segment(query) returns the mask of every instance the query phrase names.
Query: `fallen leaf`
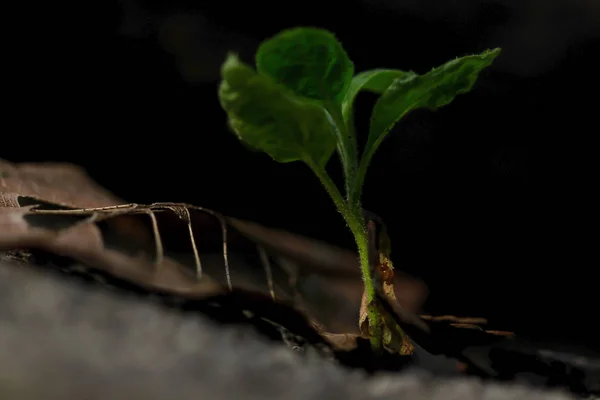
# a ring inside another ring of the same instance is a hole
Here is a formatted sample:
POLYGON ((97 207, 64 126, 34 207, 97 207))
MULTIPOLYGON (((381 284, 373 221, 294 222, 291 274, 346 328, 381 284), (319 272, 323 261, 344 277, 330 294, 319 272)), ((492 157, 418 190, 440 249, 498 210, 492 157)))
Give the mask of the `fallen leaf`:
MULTIPOLYGON (((363 286, 357 257, 354 252, 287 232, 264 227, 258 224, 224 216, 212 210, 181 203, 128 204, 96 184, 81 168, 68 164, 13 164, 0 159, 0 249, 11 251, 18 249, 35 249, 65 257, 152 291, 193 299, 201 299, 229 292, 233 290, 259 294, 270 300, 287 304, 300 311, 322 332, 358 335, 358 310, 363 286)), ((400 302, 406 301, 408 311, 418 313, 427 293, 424 283, 405 275, 400 275, 394 280, 400 302)))
MULTIPOLYGON (((380 314, 383 318, 383 342, 384 346, 389 352, 404 355, 411 355, 414 351, 414 345, 409 337, 396 322, 384 309, 378 307, 380 314)), ((395 294, 393 276, 394 268, 390 259, 382 253, 379 253, 379 258, 377 268, 380 278, 380 283, 384 294, 388 302, 398 304, 395 294)), ((365 291, 363 294, 360 309, 359 326, 362 336, 368 338, 370 334, 369 328, 368 307, 369 306, 365 291)), ((375 299, 376 305, 379 300, 375 299)))
MULTIPOLYGON (((257 296, 244 295, 238 303, 246 308, 251 303, 265 317, 290 320, 291 308, 278 309, 274 304, 279 303, 300 311, 311 323, 304 328, 298 322, 295 329, 310 337, 310 325, 335 349, 346 351, 353 349, 361 335, 365 338, 365 303, 361 304, 363 287, 356 253, 318 241, 223 215, 201 207, 181 203, 128 204, 96 184, 78 167, 68 164, 13 164, 0 160, 0 249, 14 251, 18 249, 35 249, 65 257, 152 291, 178 296, 187 299, 204 299, 240 291, 257 296), (254 263, 247 260, 249 255, 255 255, 254 263)), ((425 284, 402 273, 393 273, 388 277, 382 275, 382 294, 387 302, 393 304, 391 311, 383 311, 386 321, 385 344, 390 351, 405 355, 413 353, 413 343, 400 327, 408 324, 426 332, 428 328, 417 315, 427 293, 425 284)), ((485 321, 446 316, 428 318, 431 323, 449 322, 458 327, 485 321)), ((380 253, 380 264, 393 271, 392 262, 380 253)))
POLYGON ((86 208, 110 206, 121 204, 125 202, 94 182, 85 172, 82 168, 70 163, 28 163, 16 164, 0 159, 0 207, 18 207, 22 206, 16 198, 21 197, 29 197, 49 203, 77 208, 86 208))

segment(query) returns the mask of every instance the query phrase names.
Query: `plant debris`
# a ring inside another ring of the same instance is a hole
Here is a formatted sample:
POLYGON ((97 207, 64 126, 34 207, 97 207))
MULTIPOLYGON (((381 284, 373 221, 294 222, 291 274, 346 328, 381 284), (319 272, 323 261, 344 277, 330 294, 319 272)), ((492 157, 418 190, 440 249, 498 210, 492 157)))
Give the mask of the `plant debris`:
POLYGON ((423 283, 397 270, 392 274, 382 271, 383 282, 378 293, 384 313, 405 331, 414 349, 404 355, 374 353, 359 328, 359 312, 363 290, 357 257, 352 252, 297 235, 222 215, 215 211, 181 203, 127 204, 98 186, 80 169, 71 165, 43 164, 13 164, 0 160, 0 249, 3 260, 22 261, 22 265, 36 265, 78 277, 93 285, 159 299, 163 303, 191 313, 200 312, 222 322, 250 324, 271 339, 283 342, 301 354, 312 349, 325 358, 368 371, 402 370, 409 366, 433 367, 444 360, 448 373, 474 375, 491 380, 525 379, 536 384, 563 387, 583 395, 598 391, 600 357, 528 342, 509 332, 485 329, 486 319, 420 315, 427 291, 423 283), (385 291, 385 279, 394 279, 394 292, 385 291))

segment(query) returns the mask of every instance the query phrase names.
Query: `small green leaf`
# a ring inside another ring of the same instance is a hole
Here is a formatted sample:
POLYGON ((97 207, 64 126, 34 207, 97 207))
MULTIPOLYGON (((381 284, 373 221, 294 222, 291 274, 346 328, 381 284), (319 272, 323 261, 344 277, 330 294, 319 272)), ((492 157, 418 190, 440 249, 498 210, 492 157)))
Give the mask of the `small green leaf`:
POLYGON ((257 51, 256 58, 257 70, 261 73, 269 76, 274 80, 288 88, 298 95, 315 100, 340 103, 350 84, 354 71, 354 66, 341 44, 332 33, 322 29, 303 27, 285 30, 273 37, 262 42, 257 51))
POLYGON ((342 114, 347 127, 352 122, 353 108, 354 100, 360 91, 368 91, 381 94, 390 86, 395 79, 404 78, 416 75, 414 72, 388 69, 375 69, 362 72, 353 77, 349 88, 344 97, 342 104, 342 114))
POLYGON ((228 124, 240 140, 251 147, 259 149, 270 155, 275 160, 282 163, 301 160, 313 165, 324 166, 330 158, 336 147, 336 141, 330 116, 323 107, 301 99, 282 86, 275 83, 269 77, 259 74, 249 66, 241 62, 235 54, 229 54, 221 69, 222 79, 219 89, 219 100, 229 119, 228 124))
POLYGON ((502 49, 496 48, 477 55, 466 56, 452 60, 438 67, 423 75, 408 74, 403 77, 395 79, 378 100, 374 106, 371 118, 369 134, 360 163, 353 191, 360 194, 368 166, 375 152, 389 132, 400 119, 410 111, 422 107, 432 109, 436 109, 448 104, 458 95, 468 92, 473 86, 481 71, 490 65, 502 49))
POLYGON ((376 103, 373 110, 368 141, 365 153, 374 151, 379 144, 398 121, 411 110, 423 107, 431 109, 436 109, 448 104, 458 95, 470 91, 482 70, 490 65, 499 53, 501 49, 487 50, 479 55, 472 55, 452 60, 438 67, 423 75, 408 75, 404 78, 396 79, 386 90, 376 103))

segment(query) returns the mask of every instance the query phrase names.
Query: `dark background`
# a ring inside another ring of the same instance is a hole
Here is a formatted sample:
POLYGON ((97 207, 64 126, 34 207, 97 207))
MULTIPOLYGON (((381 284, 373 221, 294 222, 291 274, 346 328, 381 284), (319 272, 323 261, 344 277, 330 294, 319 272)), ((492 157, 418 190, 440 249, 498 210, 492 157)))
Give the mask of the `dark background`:
MULTIPOLYGON (((600 3, 594 0, 446 1, 393 0, 329 2, 310 0, 299 2, 253 2, 125 0, 119 2, 33 5, 21 4, 24 9, 6 12, 9 27, 4 52, 5 123, 0 156, 12 161, 69 161, 84 165, 95 179, 128 201, 147 203, 159 201, 189 202, 243 218, 321 238, 348 247, 353 241, 318 181, 302 163, 277 164, 264 155, 248 152, 227 129, 216 95, 220 64, 228 50, 236 50, 249 63, 259 42, 285 28, 300 25, 320 26, 336 32, 359 71, 380 67, 404 69, 422 73, 453 58, 500 46, 503 54, 481 76, 473 90, 437 112, 417 111, 401 122, 380 149, 368 173, 363 205, 383 217, 391 232, 395 266, 423 278, 431 287, 427 312, 490 317, 497 327, 538 335, 584 340, 600 333, 597 315, 596 236, 594 187, 598 184, 592 172, 593 139, 597 133, 598 77, 596 55, 600 47, 600 3)), ((365 129, 374 97, 365 94, 358 97, 358 127, 365 129)), ((337 157, 330 164, 332 176, 341 184, 337 157)))

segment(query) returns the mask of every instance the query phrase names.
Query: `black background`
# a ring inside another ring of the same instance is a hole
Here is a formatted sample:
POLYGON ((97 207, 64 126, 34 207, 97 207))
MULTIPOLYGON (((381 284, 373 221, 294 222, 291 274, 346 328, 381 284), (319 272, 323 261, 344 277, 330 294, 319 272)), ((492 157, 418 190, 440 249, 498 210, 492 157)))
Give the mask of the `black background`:
MULTIPOLYGON (((490 317, 497 327, 535 334, 583 340, 598 334, 596 271, 598 267, 594 190, 598 180, 592 170, 598 99, 598 64, 595 56, 600 46, 600 3, 591 0, 449 1, 392 0, 331 2, 261 2, 124 0, 120 2, 32 5, 6 12, 8 31, 4 53, 5 118, 0 156, 12 161, 69 161, 84 165, 95 179, 129 202, 181 201, 197 204, 231 215, 321 238, 348 247, 353 241, 318 181, 302 163, 277 164, 264 155, 248 152, 227 129, 216 95, 220 65, 228 49, 236 51, 249 63, 259 42, 285 28, 300 25, 322 26, 336 33, 359 71, 379 67, 404 69, 422 73, 455 57, 502 46, 502 55, 480 77, 474 89, 438 111, 416 111, 400 123, 380 149, 368 173, 362 205, 383 217, 391 232, 395 266, 423 278, 431 288, 428 312, 490 317)), ((374 97, 362 94, 358 101, 358 127, 364 132, 374 97)), ((337 157, 330 162, 331 175, 341 184, 337 157)))

